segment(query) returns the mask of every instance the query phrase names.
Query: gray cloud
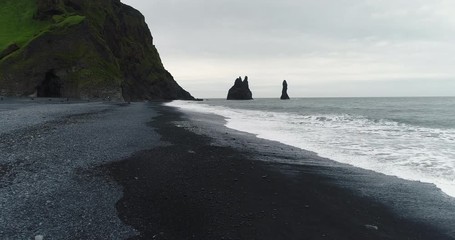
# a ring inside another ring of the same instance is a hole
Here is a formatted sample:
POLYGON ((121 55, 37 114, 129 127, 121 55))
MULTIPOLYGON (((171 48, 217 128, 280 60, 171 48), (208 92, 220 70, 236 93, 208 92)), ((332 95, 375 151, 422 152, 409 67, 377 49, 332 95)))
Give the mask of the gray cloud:
POLYGON ((389 0, 284 0, 280 1, 262 0, 216 0, 156 0, 152 1, 134 0, 122 0, 143 12, 151 29, 164 63, 181 85, 198 97, 223 97, 237 75, 249 75, 255 95, 259 97, 274 97, 281 81, 287 79, 295 96, 363 96, 367 93, 372 96, 409 95, 455 95, 455 88, 448 89, 450 79, 455 81, 455 45, 455 16, 451 11, 455 6, 455 2, 448 0, 389 0), (374 85, 378 91, 372 92, 356 86, 374 85), (431 90, 421 85, 432 85, 431 90))

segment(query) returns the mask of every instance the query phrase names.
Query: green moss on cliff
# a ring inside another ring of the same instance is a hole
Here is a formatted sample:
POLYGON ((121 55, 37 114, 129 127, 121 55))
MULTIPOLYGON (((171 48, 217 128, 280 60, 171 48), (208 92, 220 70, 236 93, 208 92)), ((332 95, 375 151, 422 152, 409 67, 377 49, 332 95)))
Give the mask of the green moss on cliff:
POLYGON ((50 30, 61 28, 66 28, 79 24, 83 21, 84 21, 86 17, 85 16, 73 15, 72 16, 58 15, 59 17, 59 21, 49 27, 50 30))
POLYGON ((52 20, 40 21, 33 18, 37 10, 36 1, 34 0, 2 0, 0 3, 0 52, 7 48, 10 45, 14 43, 21 47, 25 46, 29 42, 44 32, 61 28, 67 28, 78 24, 85 20, 85 16, 81 16, 68 13, 53 16, 52 20))
POLYGON ((23 96, 32 95, 43 84, 46 74, 51 71, 60 79, 62 86, 62 96, 80 98, 111 96, 122 97, 127 100, 160 99, 192 99, 192 96, 181 88, 164 68, 157 50, 153 44, 153 39, 142 15, 136 10, 115 0, 0 0, 0 94, 23 96))
POLYGON ((32 38, 48 27, 52 23, 44 21, 37 21, 32 18, 37 8, 35 0, 2 0, 0 3, 0 52, 11 44, 15 43, 22 46, 32 38))

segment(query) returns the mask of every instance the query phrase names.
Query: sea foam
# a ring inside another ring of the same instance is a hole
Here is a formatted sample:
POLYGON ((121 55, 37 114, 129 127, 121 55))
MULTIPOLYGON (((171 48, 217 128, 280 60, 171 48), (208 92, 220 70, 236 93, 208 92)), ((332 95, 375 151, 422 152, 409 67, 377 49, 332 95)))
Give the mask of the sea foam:
POLYGON ((240 109, 194 102, 175 101, 167 104, 188 111, 217 114, 226 118, 226 127, 233 129, 254 134, 259 138, 277 141, 292 146, 315 152, 320 156, 358 167, 409 180, 425 182, 434 184, 448 195, 455 197, 455 144, 455 131, 451 129, 444 129, 423 127, 387 120, 373 120, 363 116, 343 114, 326 114, 308 115, 293 113, 251 110, 240 109))

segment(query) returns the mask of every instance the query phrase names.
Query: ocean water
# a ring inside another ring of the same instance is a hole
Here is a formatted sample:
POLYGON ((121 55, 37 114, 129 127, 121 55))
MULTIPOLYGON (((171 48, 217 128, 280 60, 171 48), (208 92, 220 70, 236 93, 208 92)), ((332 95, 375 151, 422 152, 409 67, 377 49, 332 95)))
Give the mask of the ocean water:
POLYGON ((433 183, 449 196, 455 197, 455 97, 440 97, 433 98, 306 98, 283 101, 275 99, 260 99, 249 101, 208 100, 203 102, 174 101, 167 105, 190 111, 216 114, 227 118, 226 127, 254 134, 259 138, 272 140, 314 152, 323 157, 362 168, 409 180, 433 183))

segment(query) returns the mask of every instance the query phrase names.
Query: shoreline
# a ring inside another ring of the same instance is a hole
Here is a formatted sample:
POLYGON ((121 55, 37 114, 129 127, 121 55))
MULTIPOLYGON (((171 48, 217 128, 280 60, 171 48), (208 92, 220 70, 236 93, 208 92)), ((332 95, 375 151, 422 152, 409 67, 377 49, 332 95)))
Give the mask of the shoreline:
MULTIPOLYGON (((300 165, 262 161, 257 161, 258 158, 282 158, 292 162, 284 153, 283 146, 273 142, 255 139, 245 134, 235 134, 227 129, 204 129, 193 126, 187 115, 166 106, 155 106, 160 115, 150 124, 168 145, 140 152, 127 159, 106 166, 111 175, 124 188, 124 195, 116 206, 121 220, 139 231, 140 235, 129 239, 215 239, 427 239, 454 239, 453 234, 428 223, 404 218, 387 206, 367 195, 363 196, 351 189, 339 185, 334 177, 340 169, 336 167, 310 163, 316 158, 307 152, 308 164, 300 165), (270 152, 259 152, 258 149, 265 149, 270 152), (274 152, 274 148, 283 150, 274 152)), ((213 122, 220 125, 220 119, 214 116, 213 122)))
POLYGON ((268 140, 260 139, 253 135, 226 128, 224 119, 217 115, 182 112, 157 102, 124 104, 115 103, 47 104, 28 104, 20 101, 3 104, 0 148, 0 205, 4 206, 0 219, 0 239, 28 239, 40 234, 47 239, 71 239, 75 238, 102 239, 108 237, 115 239, 221 239, 455 239, 455 202, 453 198, 445 197, 431 185, 399 179, 320 158, 317 154, 268 140))

